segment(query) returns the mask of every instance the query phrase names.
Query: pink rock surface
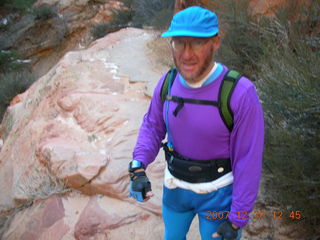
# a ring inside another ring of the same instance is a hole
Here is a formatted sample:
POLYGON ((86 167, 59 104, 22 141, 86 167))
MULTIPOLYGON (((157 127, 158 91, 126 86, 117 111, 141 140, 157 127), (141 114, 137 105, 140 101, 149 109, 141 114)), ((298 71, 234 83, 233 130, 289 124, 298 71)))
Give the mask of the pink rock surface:
POLYGON ((36 201, 32 206, 25 210, 18 213, 13 220, 11 224, 11 228, 4 234, 3 239, 22 239, 26 240, 43 239, 59 239, 66 234, 69 228, 64 222, 65 212, 61 198, 54 195, 45 201, 36 201))
POLYGON ((133 235, 140 236, 139 230, 143 235, 152 240, 154 235, 162 236, 161 206, 162 174, 165 164, 158 159, 148 171, 154 173, 150 178, 153 183, 153 188, 156 196, 150 202, 139 204, 128 198, 129 179, 127 171, 128 164, 132 157, 132 152, 142 117, 148 106, 149 99, 143 95, 144 83, 129 83, 130 76, 120 74, 117 64, 108 61, 108 51, 129 37, 141 40, 141 44, 145 44, 145 36, 151 38, 153 33, 135 29, 124 29, 96 42, 89 49, 66 54, 58 64, 36 82, 24 93, 19 96, 19 101, 13 101, 2 123, 2 134, 3 144, 0 154, 0 217, 20 207, 3 236, 3 240, 24 239, 133 239, 129 236, 122 236, 125 229, 129 229, 133 235), (146 234, 143 229, 151 224, 158 225, 146 234))
POLYGON ((128 213, 121 215, 114 212, 115 209, 109 206, 108 207, 110 208, 108 212, 104 211, 99 205, 97 201, 97 197, 93 197, 89 202, 87 206, 81 214, 80 218, 75 227, 75 235, 76 239, 83 240, 89 240, 97 234, 104 234, 107 238, 107 232, 120 226, 124 225, 129 224, 138 220, 137 214, 133 213, 128 213))

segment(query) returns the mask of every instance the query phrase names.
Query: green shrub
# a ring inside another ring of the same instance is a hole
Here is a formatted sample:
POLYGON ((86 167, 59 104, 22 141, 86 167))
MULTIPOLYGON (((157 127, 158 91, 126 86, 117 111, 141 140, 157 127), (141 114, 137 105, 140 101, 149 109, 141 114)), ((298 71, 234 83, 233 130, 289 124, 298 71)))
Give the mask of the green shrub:
POLYGON ((251 80, 255 80, 255 74, 258 69, 257 65, 262 55, 262 49, 266 40, 264 36, 263 23, 251 18, 247 11, 249 7, 249 0, 242 0, 238 1, 226 1, 223 5, 216 2, 214 10, 217 14, 219 18, 220 30, 222 37, 222 43, 215 60, 222 62, 230 68, 237 70, 246 76, 250 77, 251 80))
MULTIPOLYGON (((273 176, 269 183, 277 193, 268 197, 282 206, 290 206, 301 211, 304 215, 306 226, 310 226, 313 231, 320 233, 317 228, 320 224, 320 210, 318 206, 320 199, 320 151, 320 133, 318 125, 320 121, 320 106, 319 102, 320 96, 320 71, 319 67, 320 61, 320 44, 316 42, 315 29, 311 27, 309 15, 300 15, 304 19, 291 22, 280 17, 269 21, 270 39, 264 50, 264 55, 260 63, 260 75, 257 85, 261 91, 261 98, 264 104, 267 126, 265 164, 266 168, 273 176)), ((316 24, 320 27, 320 21, 316 24)))
POLYGON ((105 36, 108 32, 113 32, 122 28, 130 26, 135 27, 141 28, 145 26, 150 26, 156 29, 164 29, 168 27, 173 13, 174 1, 170 0, 123 0, 124 9, 120 10, 113 11, 112 20, 111 22, 97 24, 92 28, 91 33, 95 40, 96 39, 105 36))
POLYGON ((14 51, 4 50, 0 50, 0 73, 8 72, 22 68, 23 64, 18 61, 18 54, 14 51))
POLYGON ((6 23, 0 22, 0 32, 4 32, 8 30, 8 23, 6 23))
POLYGON ((173 14, 174 5, 174 1, 170 0, 132 0, 132 9, 134 13, 133 16, 133 25, 139 27, 146 26, 150 26, 160 30, 166 29, 169 25, 173 14))
POLYGON ((168 29, 169 25, 170 27, 170 22, 172 18, 172 14, 173 10, 170 8, 166 8, 162 9, 154 15, 151 22, 150 21, 150 26, 154 28, 155 29, 163 31, 164 30, 168 29))
POLYGON ((292 10, 297 9, 296 1, 292 1, 288 9, 280 9, 274 18, 261 17, 258 19, 254 19, 248 15, 246 10, 248 1, 229 1, 218 10, 223 29, 226 33, 217 56, 218 60, 243 73, 251 79, 257 80, 256 84, 264 108, 266 129, 264 161, 264 171, 268 192, 264 193, 270 204, 283 209, 298 210, 302 212, 303 220, 298 223, 311 234, 305 239, 310 239, 320 235, 318 227, 320 223, 320 209, 317 205, 320 201, 320 151, 320 136, 319 128, 320 116, 319 95, 320 89, 320 50, 319 30, 320 22, 320 3, 312 1, 310 6, 302 8, 300 12, 292 10))
POLYGON ((57 16, 56 10, 55 9, 52 5, 46 4, 42 4, 39 6, 34 8, 32 13, 35 17, 35 19, 40 20, 45 20, 50 19, 56 16, 57 16))
POLYGON ((107 34, 109 29, 111 28, 110 23, 99 23, 95 25, 94 25, 92 29, 91 30, 91 35, 92 35, 94 39, 102 38, 103 37, 107 34))
POLYGON ((116 10, 118 11, 113 11, 113 12, 112 18, 111 25, 116 27, 117 26, 127 26, 132 20, 132 11, 128 10, 116 10))
POLYGON ((109 22, 99 23, 93 26, 92 31, 91 29, 91 34, 93 37, 95 39, 103 37, 107 34, 121 29, 121 28, 128 27, 132 19, 132 12, 129 10, 116 10, 118 11, 113 11, 112 20, 109 22))
POLYGON ((18 94, 23 92, 35 81, 35 77, 28 71, 24 70, 22 71, 13 72, 7 73, 0 73, 0 119, 2 119, 4 113, 11 100, 18 94))
POLYGON ((109 0, 91 0, 88 2, 91 2, 100 4, 104 4, 109 0))
POLYGON ((22 12, 24 12, 30 9, 35 2, 37 0, 3 0, 2 2, 1 0, 0 6, 6 9, 22 12))

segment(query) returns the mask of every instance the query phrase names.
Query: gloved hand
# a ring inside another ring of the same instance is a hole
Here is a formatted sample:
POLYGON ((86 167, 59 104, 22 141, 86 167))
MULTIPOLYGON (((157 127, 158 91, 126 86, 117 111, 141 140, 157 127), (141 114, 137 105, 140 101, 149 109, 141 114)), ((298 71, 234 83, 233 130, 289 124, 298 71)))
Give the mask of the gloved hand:
POLYGON ((149 180, 144 171, 140 171, 142 172, 135 172, 131 174, 130 179, 131 177, 130 184, 130 197, 132 197, 136 199, 137 201, 142 202, 143 202, 153 195, 151 194, 147 196, 147 193, 151 192, 151 184, 149 180))
MULTIPOLYGON (((217 228, 217 232, 222 238, 222 240, 235 240, 237 238, 238 234, 238 232, 240 228, 236 229, 232 226, 232 223, 228 220, 219 225, 218 230, 217 228)), ((214 234, 213 238, 218 236, 214 234)))

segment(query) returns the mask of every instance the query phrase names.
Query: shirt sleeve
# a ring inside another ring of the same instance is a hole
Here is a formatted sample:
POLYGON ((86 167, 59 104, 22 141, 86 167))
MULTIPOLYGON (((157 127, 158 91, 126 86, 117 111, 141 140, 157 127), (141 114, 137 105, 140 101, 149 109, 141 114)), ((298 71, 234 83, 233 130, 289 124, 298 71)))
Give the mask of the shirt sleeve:
POLYGON ((163 117, 163 103, 161 99, 160 94, 165 75, 162 76, 155 89, 147 112, 143 118, 142 124, 140 128, 137 140, 133 153, 133 159, 142 162, 146 168, 150 163, 154 161, 158 153, 161 146, 161 141, 165 138, 166 132, 166 128, 165 123, 163 117))
MULTIPOLYGON (((249 215, 253 208, 258 192, 261 174, 264 139, 264 121, 262 107, 254 86, 251 82, 242 92, 243 94, 235 100, 236 111, 234 109, 234 127, 231 134, 230 141, 230 146, 233 176, 234 176, 231 211, 230 209, 229 220, 234 224, 240 227, 245 226, 249 220, 249 215)), ((240 85, 240 91, 244 88, 240 85)))

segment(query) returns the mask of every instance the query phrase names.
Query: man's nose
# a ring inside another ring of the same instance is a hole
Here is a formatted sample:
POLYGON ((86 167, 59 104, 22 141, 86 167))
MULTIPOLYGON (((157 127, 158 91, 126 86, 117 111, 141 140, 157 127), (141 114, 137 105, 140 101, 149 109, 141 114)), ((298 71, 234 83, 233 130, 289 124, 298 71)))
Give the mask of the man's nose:
POLYGON ((190 43, 188 42, 186 42, 182 53, 182 57, 187 59, 193 56, 194 53, 190 43))

